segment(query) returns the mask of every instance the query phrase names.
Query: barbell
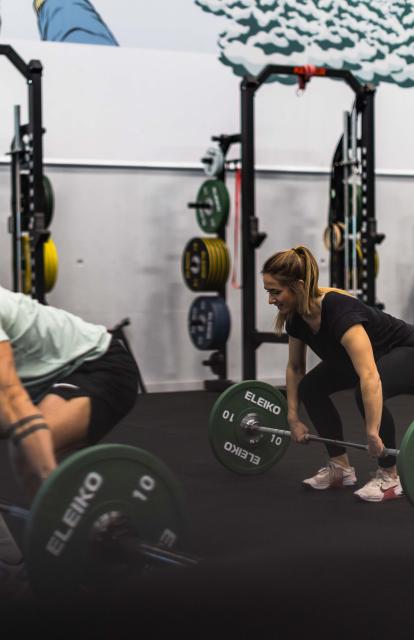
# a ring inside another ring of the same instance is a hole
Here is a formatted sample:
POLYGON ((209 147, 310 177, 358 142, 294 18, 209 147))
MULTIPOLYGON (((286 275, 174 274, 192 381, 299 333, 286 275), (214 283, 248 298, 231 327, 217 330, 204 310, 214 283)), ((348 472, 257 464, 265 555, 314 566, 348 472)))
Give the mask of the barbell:
POLYGON ((117 572, 116 590, 122 589, 122 584, 135 584, 145 567, 172 566, 188 567, 198 564, 199 559, 180 551, 187 543, 187 523, 181 486, 163 462, 148 452, 130 445, 106 444, 89 447, 72 454, 59 465, 40 487, 29 510, 4 501, 0 502, 0 512, 26 520, 24 539, 24 557, 30 586, 34 595, 44 600, 64 600, 68 595, 80 594, 84 597, 93 597, 112 588, 111 575, 117 572))
MULTIPOLYGON (((243 475, 251 475, 263 473, 280 461, 286 453, 291 439, 291 434, 287 427, 287 401, 282 392, 269 384, 260 381, 250 380, 233 385, 220 395, 213 406, 209 419, 208 433, 210 445, 217 460, 230 471, 243 475)), ((402 440, 400 449, 384 449, 383 455, 393 455, 397 457, 397 467, 403 489, 410 502, 414 505, 414 421, 407 430, 402 440)), ((306 439, 310 442, 315 442, 340 445, 349 448, 368 450, 368 445, 329 439, 309 434, 306 439)))

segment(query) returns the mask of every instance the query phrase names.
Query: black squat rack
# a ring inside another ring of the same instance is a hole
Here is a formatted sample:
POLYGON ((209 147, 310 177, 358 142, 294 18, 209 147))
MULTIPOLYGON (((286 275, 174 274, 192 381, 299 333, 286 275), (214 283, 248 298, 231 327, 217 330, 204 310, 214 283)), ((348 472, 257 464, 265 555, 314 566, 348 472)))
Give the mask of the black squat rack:
POLYGON ((23 175, 28 184, 29 188, 28 217, 28 230, 30 238, 31 270, 31 286, 30 295, 41 303, 45 304, 44 253, 44 244, 49 236, 49 232, 45 230, 44 198, 43 177, 43 149, 42 138, 44 131, 42 124, 42 64, 37 60, 31 60, 27 65, 10 45, 0 45, 0 55, 4 55, 25 78, 28 86, 28 122, 25 126, 20 124, 20 113, 19 108, 15 108, 15 132, 10 153, 11 157, 12 195, 12 214, 9 220, 9 230, 12 235, 13 291, 22 291, 21 274, 21 184, 23 175))
MULTIPOLYGON (((375 215, 375 162, 374 109, 375 87, 370 84, 361 84, 350 71, 330 69, 326 67, 267 65, 258 76, 245 76, 241 83, 241 157, 242 183, 241 187, 242 265, 242 379, 256 379, 256 350, 262 343, 286 343, 288 339, 287 335, 278 336, 270 332, 259 332, 256 327, 256 252, 268 234, 259 231, 259 222, 255 212, 255 159, 254 98, 257 91, 273 75, 297 75, 302 90, 313 76, 343 81, 354 91, 356 98, 356 112, 360 115, 361 133, 358 143, 360 150, 360 178, 362 197, 360 237, 360 248, 363 268, 358 295, 367 305, 376 306, 375 269, 375 245, 382 241, 383 235, 377 233, 377 223, 375 215)), ((350 174, 355 164, 355 159, 349 158, 344 159, 350 174)))

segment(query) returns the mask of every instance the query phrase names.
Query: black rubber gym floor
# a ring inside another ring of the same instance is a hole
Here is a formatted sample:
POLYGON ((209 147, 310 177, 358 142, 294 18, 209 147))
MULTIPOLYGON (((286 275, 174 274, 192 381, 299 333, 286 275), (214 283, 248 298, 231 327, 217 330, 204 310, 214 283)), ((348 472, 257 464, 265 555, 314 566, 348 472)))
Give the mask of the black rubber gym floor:
MULTIPOLYGON (((84 637, 115 638, 141 634, 144 626, 148 637, 160 637, 163 632, 199 637, 297 638, 306 634, 316 637, 353 638, 412 637, 412 608, 414 577, 414 509, 405 498, 381 504, 368 504, 357 501, 350 490, 313 492, 303 490, 300 480, 313 474, 326 460, 324 446, 314 443, 304 446, 291 444, 285 457, 266 474, 247 477, 234 475, 219 464, 212 454, 207 437, 208 414, 218 394, 199 391, 183 393, 139 395, 133 411, 103 441, 136 445, 160 457, 182 484, 186 500, 190 529, 189 551, 202 559, 198 567, 189 569, 164 569, 143 577, 131 601, 120 603, 116 598, 115 584, 113 606, 86 612, 76 610, 69 601, 64 611, 56 612, 59 622, 52 635, 59 638, 72 621, 84 637)), ((363 424, 349 392, 335 395, 335 401, 344 419, 346 440, 364 442, 363 424)), ((0 448, 0 479, 3 498, 26 505, 10 470, 5 443, 0 448)), ((399 443, 414 414, 414 397, 402 396, 388 403, 396 422, 399 443)), ((357 473, 359 486, 366 482, 375 465, 365 452, 352 449, 349 453, 357 473)), ((51 618, 40 611, 24 611, 29 628, 51 618)), ((21 540, 22 524, 8 518, 16 539, 21 540)))

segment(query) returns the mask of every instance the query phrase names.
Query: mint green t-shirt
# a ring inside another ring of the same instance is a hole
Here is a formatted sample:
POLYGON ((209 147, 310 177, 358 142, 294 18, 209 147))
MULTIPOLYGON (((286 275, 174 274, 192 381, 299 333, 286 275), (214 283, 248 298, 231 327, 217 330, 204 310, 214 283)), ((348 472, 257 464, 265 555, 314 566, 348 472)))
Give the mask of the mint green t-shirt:
POLYGON ((29 388, 44 384, 56 378, 65 376, 77 368, 84 362, 97 359, 107 351, 112 336, 104 326, 86 322, 77 316, 61 309, 41 304, 27 295, 10 291, 0 286, 0 342, 10 341, 14 356, 16 371, 24 386, 29 388))

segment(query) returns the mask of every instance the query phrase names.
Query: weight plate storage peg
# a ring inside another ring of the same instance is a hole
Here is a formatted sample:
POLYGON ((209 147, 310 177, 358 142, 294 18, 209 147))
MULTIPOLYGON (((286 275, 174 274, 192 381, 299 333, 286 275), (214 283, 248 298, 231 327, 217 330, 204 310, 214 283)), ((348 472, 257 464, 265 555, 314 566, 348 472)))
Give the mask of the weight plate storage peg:
POLYGON ((287 422, 287 403, 283 394, 269 384, 254 380, 239 383, 231 386, 217 399, 210 414, 208 431, 210 444, 214 454, 221 464, 231 471, 243 475, 260 474, 269 469, 283 457, 286 452, 291 439, 269 433, 251 433, 242 426, 250 419, 256 419, 262 426, 285 429, 287 422))
POLYGON ((230 197, 226 186, 222 180, 207 180, 201 186, 197 195, 197 203, 196 216, 197 222, 204 233, 216 233, 227 223, 230 206, 230 197))
MULTIPOLYGON (((145 451, 132 446, 107 444, 93 446, 73 454, 61 463, 41 486, 32 504, 25 534, 26 561, 29 579, 33 592, 43 598, 60 599, 66 594, 72 597, 84 592, 86 596, 94 591, 95 586, 91 579, 94 574, 94 553, 93 532, 95 527, 115 512, 124 515, 142 541, 170 548, 185 543, 186 525, 181 488, 167 467, 157 458, 145 451)), ((135 568, 132 558, 126 572, 142 569, 138 562, 135 568)))
POLYGON ((211 350, 223 348, 229 337, 231 323, 229 310, 223 298, 210 296, 200 296, 194 300, 190 308, 188 316, 188 326, 190 337, 195 347, 201 350, 211 350))

